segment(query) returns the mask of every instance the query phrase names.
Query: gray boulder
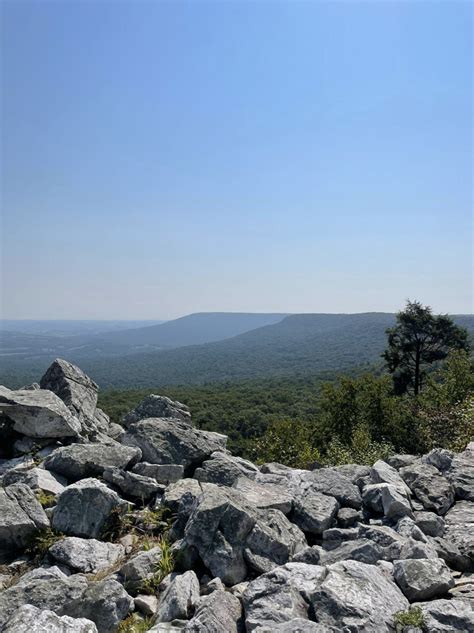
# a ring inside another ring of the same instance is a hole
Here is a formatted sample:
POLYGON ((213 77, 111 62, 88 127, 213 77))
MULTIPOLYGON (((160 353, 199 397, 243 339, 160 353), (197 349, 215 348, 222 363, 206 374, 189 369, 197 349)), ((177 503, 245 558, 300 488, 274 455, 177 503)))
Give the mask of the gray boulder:
POLYGON ((3 485, 6 486, 16 483, 21 483, 26 485, 33 490, 41 490, 56 495, 61 493, 67 485, 67 480, 59 475, 56 474, 42 468, 35 467, 28 470, 14 469, 5 474, 3 478, 3 485))
POLYGON ((449 469, 451 465, 454 455, 454 453, 448 450, 440 448, 435 448, 421 458, 422 463, 425 463, 433 466, 443 473, 449 469))
POLYGON ((393 617, 396 612, 406 610, 408 606, 408 602, 398 588, 383 572, 379 567, 349 560, 332 564, 326 568, 326 575, 310 594, 310 603, 317 622, 325 625, 334 627, 339 631, 348 631, 368 633, 388 633, 393 631, 393 617))
POLYGON ((466 554, 461 552, 459 548, 454 541, 439 537, 432 537, 429 541, 431 546, 434 548, 439 558, 443 559, 451 569, 463 572, 471 570, 472 566, 473 566, 471 558, 466 554))
POLYGON ((373 565, 378 561, 384 559, 384 553, 383 548, 368 539, 357 539, 341 543, 337 548, 327 550, 322 549, 318 563, 321 565, 329 565, 340 561, 351 560, 373 565))
POLYGON ((56 395, 50 391, 42 390, 31 391, 27 390, 11 391, 4 387, 0 387, 0 413, 4 412, 13 422, 14 430, 29 437, 38 438, 50 438, 77 437, 82 429, 79 421, 56 395))
POLYGON ((226 453, 220 452, 216 452, 212 454, 210 459, 203 462, 202 466, 195 471, 194 477, 200 481, 214 483, 227 486, 232 486, 242 475, 250 479, 255 479, 259 471, 257 467, 250 462, 239 457, 235 457, 226 453))
POLYGON ((116 511, 121 512, 126 510, 127 504, 113 491, 102 482, 93 478, 87 478, 67 487, 59 497, 54 512, 52 520, 52 528, 68 535, 90 538, 98 538, 112 512, 116 511))
POLYGON ((117 563, 125 554, 125 550, 122 545, 103 542, 93 539, 85 539, 77 537, 67 537, 58 541, 51 546, 48 551, 49 555, 59 564, 68 565, 74 572, 91 573, 95 573, 109 568, 117 563))
POLYGON ((454 489, 445 477, 443 477, 437 468, 429 464, 418 463, 400 469, 400 474, 413 493, 423 505, 426 510, 431 510, 440 515, 444 515, 454 503, 454 489))
POLYGON ((450 464, 450 467, 445 474, 452 485, 457 499, 466 500, 474 502, 474 451, 467 450, 455 456, 454 456, 450 464))
POLYGON ((424 630, 430 633, 452 633, 455 631, 462 633, 469 633, 474 630, 474 611, 471 606, 467 601, 456 599, 439 599, 428 602, 423 602, 413 606, 417 606, 422 610, 424 618, 424 630))
POLYGON ((277 509, 287 515, 291 510, 293 505, 293 497, 279 486, 267 485, 263 485, 245 476, 239 476, 231 487, 236 490, 243 496, 250 507, 265 509, 277 509))
POLYGON ((242 614, 242 608, 239 599, 227 592, 217 590, 200 599, 196 609, 194 617, 186 624, 184 629, 185 633, 238 633, 241 629, 240 625, 242 614))
POLYGON ((195 502, 184 531, 186 543, 195 548, 210 571, 228 585, 234 585, 244 580, 248 574, 247 564, 261 572, 276 564, 283 564, 298 548, 306 544, 303 534, 279 511, 274 509, 265 511, 250 507, 245 497, 234 489, 208 483, 195 502))
POLYGON ((24 605, 17 610, 8 621, 2 630, 2 633, 20 633, 24 632, 33 633, 98 633, 95 623, 85 618, 72 618, 68 616, 59 616, 50 610, 42 610, 32 605, 24 605))
POLYGON ((173 574, 170 582, 168 586, 161 597, 157 614, 157 620, 161 622, 170 622, 176 619, 182 619, 186 620, 190 619, 193 615, 200 596, 200 590, 198 578, 194 572, 190 570, 182 574, 173 574))
POLYGON ((144 476, 153 478, 159 483, 167 485, 178 481, 184 477, 184 467, 179 464, 152 464, 145 462, 141 462, 132 467, 132 472, 144 476))
POLYGON ((74 365, 62 359, 56 359, 47 370, 40 381, 41 389, 52 391, 59 397, 76 416, 80 418, 84 415, 92 418, 95 412, 98 394, 98 387, 84 372, 74 365))
POLYGON ((167 418, 151 418, 132 424, 121 440, 124 445, 137 447, 141 449, 145 461, 158 464, 180 464, 184 466, 185 472, 198 466, 214 452, 225 449, 227 437, 219 434, 195 429, 182 420, 167 418))
POLYGON ((340 508, 337 514, 337 521, 338 525, 342 528, 347 528, 351 527, 355 525, 362 520, 362 513, 359 511, 352 508, 346 508, 340 508))
POLYGON ((307 546, 304 535, 298 527, 292 523, 277 509, 270 509, 261 514, 245 542, 244 558, 249 567, 259 573, 264 573, 290 560, 295 553, 307 546))
POLYGON ((386 458, 385 461, 391 466, 397 470, 399 470, 405 466, 409 466, 418 461, 419 459, 416 455, 402 454, 397 454, 386 458))
POLYGON ((399 517, 406 516, 413 517, 413 514, 408 496, 400 488, 390 484, 381 484, 381 497, 384 516, 390 519, 395 519, 399 517))
POLYGON ((37 531, 49 527, 49 520, 42 507, 37 500, 32 490, 23 484, 13 484, 4 489, 0 487, 0 558, 8 558, 18 549, 23 549, 30 544, 30 540, 37 531))
POLYGON ((468 558, 471 562, 472 571, 474 571, 474 503, 467 501, 460 501, 455 504, 444 517, 445 523, 445 528, 444 539, 453 543, 457 546, 462 554, 468 558))
POLYGON ((151 394, 141 401, 137 407, 123 417, 122 421, 123 427, 128 427, 132 424, 150 418, 170 418, 184 421, 191 424, 191 415, 188 407, 178 401, 173 401, 167 397, 151 394))
POLYGON ((152 578, 156 572, 157 568, 162 556, 161 547, 157 546, 149 550, 141 552, 134 556, 124 563, 118 572, 122 582, 127 590, 134 595, 140 591, 143 587, 144 583, 152 578))
POLYGON ((39 568, 24 574, 16 584, 6 589, 0 593, 0 630, 20 607, 27 604, 32 605, 42 610, 52 610, 58 615, 71 615, 67 609, 71 602, 82 597, 87 587, 87 581, 85 577, 80 575, 75 575, 68 577, 56 567, 46 569, 39 568))
POLYGON ((137 448, 127 447, 110 440, 109 444, 74 444, 56 449, 44 462, 44 468, 64 476, 71 481, 75 481, 89 477, 101 476, 107 467, 116 467, 125 469, 132 466, 141 459, 141 451, 137 448))
POLYGON ((328 468, 323 468, 318 470, 312 471, 306 479, 311 489, 333 497, 338 501, 341 506, 359 509, 362 505, 362 498, 358 486, 352 483, 350 479, 337 470, 328 468))
POLYGON ((323 580, 327 571, 322 567, 295 562, 282 565, 250 582, 243 595, 246 629, 248 633, 255 631, 275 631, 279 625, 298 619, 307 620, 311 595, 323 580))
POLYGON ((411 602, 425 600, 441 596, 447 593, 450 588, 454 586, 454 580, 445 562, 440 559, 410 559, 394 561, 394 579, 404 594, 411 602))
POLYGON ((387 484, 378 483, 380 484, 369 484, 364 486, 362 490, 362 494, 363 506, 371 512, 375 514, 383 514, 382 491, 387 484))
POLYGON ((294 499, 294 510, 292 516, 292 521, 298 525, 304 531, 316 535, 320 535, 323 531, 328 529, 333 523, 339 507, 338 503, 333 497, 327 496, 321 493, 310 491, 294 499))
POLYGON ((134 473, 125 471, 119 468, 107 467, 103 473, 104 480, 112 484, 116 487, 126 496, 142 500, 144 502, 150 500, 151 498, 164 491, 164 486, 157 483, 156 479, 134 473))
POLYGON ((370 472, 373 483, 384 483, 395 487, 401 495, 408 496, 410 492, 408 487, 396 469, 383 460, 378 460, 372 467, 370 472))
POLYGON ((134 608, 134 601, 121 584, 115 580, 111 579, 104 579, 104 580, 90 583, 80 598, 72 601, 67 606, 67 612, 74 617, 84 617, 96 623, 99 633, 115 633, 119 624, 134 608))
POLYGON ((443 536, 445 525, 443 518, 432 512, 424 511, 419 511, 414 513, 415 520, 416 524, 426 535, 434 537, 439 537, 443 536))

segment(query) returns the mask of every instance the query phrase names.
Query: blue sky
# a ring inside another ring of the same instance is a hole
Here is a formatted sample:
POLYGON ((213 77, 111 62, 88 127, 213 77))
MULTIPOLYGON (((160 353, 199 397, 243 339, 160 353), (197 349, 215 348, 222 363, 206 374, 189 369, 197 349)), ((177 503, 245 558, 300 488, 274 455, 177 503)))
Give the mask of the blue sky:
POLYGON ((2 2, 3 82, 3 160, 2 317, 13 318, 168 318, 196 311, 350 312, 399 309, 407 298, 417 299, 442 312, 473 312, 472 135, 472 4, 468 2, 179 2, 42 2, 2 2))

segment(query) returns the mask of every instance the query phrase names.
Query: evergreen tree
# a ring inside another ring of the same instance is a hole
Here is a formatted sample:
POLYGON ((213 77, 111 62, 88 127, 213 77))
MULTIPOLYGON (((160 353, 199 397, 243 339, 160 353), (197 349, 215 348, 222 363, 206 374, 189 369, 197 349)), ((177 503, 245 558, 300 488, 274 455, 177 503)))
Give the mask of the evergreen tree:
POLYGON ((430 307, 424 306, 420 303, 408 301, 405 309, 397 314, 396 325, 386 331, 388 336, 388 346, 383 355, 389 370, 392 374, 396 393, 401 394, 412 390, 415 395, 419 393, 422 387, 427 368, 434 362, 445 359, 450 350, 456 349, 469 350, 468 335, 465 329, 454 324, 450 318, 444 315, 434 316, 430 307))

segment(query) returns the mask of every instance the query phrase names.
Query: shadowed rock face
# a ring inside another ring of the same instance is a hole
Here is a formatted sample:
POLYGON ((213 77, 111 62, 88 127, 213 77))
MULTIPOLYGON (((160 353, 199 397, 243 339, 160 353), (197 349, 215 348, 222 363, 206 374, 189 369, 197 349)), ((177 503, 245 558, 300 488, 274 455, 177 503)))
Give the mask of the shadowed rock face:
POLYGON ((0 570, 0 628, 1 632, 114 633, 130 612, 151 614, 154 633, 251 633, 336 633, 344 630, 360 633, 394 633, 395 614, 419 603, 425 619, 424 631, 439 633, 474 631, 472 576, 474 569, 474 507, 472 482, 474 444, 458 455, 437 448, 424 456, 398 455, 370 466, 349 465, 308 471, 271 463, 260 467, 226 452, 226 437, 194 428, 187 407, 160 396, 150 396, 124 419, 125 428, 109 423, 108 417, 96 407, 97 389, 92 380, 71 364, 58 360, 47 370, 39 388, 15 391, 0 388, 0 406, 9 459, 0 460, 0 557, 7 562, 0 570), (32 545, 41 551, 35 556, 26 549, 32 545))

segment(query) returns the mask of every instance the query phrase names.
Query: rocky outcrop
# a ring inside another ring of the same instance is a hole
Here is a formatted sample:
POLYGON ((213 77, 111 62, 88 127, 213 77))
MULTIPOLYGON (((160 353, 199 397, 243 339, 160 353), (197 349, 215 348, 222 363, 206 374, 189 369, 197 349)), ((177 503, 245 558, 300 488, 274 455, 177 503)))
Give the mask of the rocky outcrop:
POLYGON ((343 630, 364 633, 415 633, 397 623, 398 614, 419 606, 425 622, 417 633, 469 632, 474 629, 474 510, 473 489, 474 443, 458 454, 436 448, 425 456, 397 455, 369 466, 350 464, 333 468, 295 469, 275 463, 257 466, 226 451, 226 436, 195 429, 186 406, 159 396, 150 396, 123 419, 123 426, 112 423, 97 406, 97 386, 72 364, 58 360, 47 370, 39 388, 12 391, 0 388, 0 407, 5 438, 0 469, 0 632, 23 631, 61 633, 116 633, 121 622, 130 615, 130 626, 145 626, 142 618, 149 618, 152 633, 230 633, 335 633, 343 630))
POLYGON ((22 435, 33 438, 52 438, 77 437, 82 429, 79 421, 56 395, 50 391, 40 390, 31 391, 27 390, 10 391, 4 387, 0 387, 0 410, 12 420, 14 430, 22 435))
POLYGON ((123 417, 122 422, 123 427, 127 427, 134 423, 151 418, 170 418, 184 421, 190 423, 191 421, 191 414, 188 408, 183 404, 172 400, 163 396, 151 394, 142 400, 137 407, 123 417))

